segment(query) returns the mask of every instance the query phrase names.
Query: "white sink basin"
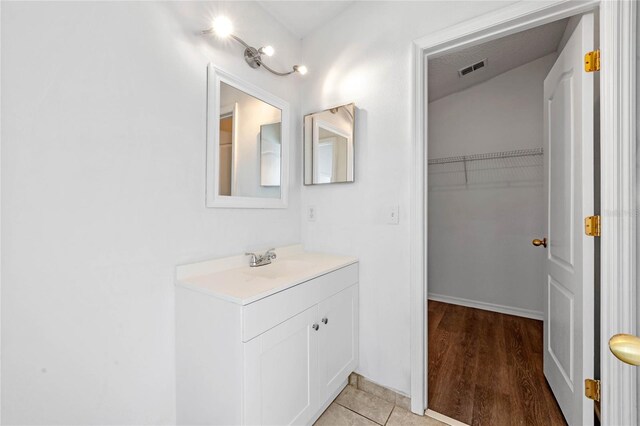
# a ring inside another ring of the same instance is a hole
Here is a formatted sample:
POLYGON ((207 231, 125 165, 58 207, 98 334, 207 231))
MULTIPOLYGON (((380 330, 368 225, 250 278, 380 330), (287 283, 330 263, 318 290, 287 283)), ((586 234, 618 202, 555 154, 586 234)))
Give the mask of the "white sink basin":
POLYGON ((249 267, 248 257, 242 255, 178 266, 177 271, 177 285, 242 305, 247 305, 277 292, 335 270, 357 262, 356 258, 348 256, 341 256, 319 253, 312 253, 303 251, 302 246, 297 245, 276 249, 277 258, 271 264, 258 267, 249 267))
POLYGON ((270 264, 257 267, 250 267, 242 270, 242 272, 251 276, 255 276, 270 279, 276 279, 299 274, 312 267, 313 263, 304 260, 286 259, 279 260, 277 259, 270 264))

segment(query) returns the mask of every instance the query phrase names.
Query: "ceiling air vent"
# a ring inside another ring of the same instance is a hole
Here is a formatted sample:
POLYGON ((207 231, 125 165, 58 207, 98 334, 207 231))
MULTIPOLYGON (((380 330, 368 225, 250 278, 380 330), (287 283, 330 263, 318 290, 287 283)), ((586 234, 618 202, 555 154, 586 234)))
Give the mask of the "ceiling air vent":
POLYGON ((458 70, 459 77, 462 77, 467 75, 486 66, 487 62, 487 58, 484 59, 471 65, 465 67, 458 70))

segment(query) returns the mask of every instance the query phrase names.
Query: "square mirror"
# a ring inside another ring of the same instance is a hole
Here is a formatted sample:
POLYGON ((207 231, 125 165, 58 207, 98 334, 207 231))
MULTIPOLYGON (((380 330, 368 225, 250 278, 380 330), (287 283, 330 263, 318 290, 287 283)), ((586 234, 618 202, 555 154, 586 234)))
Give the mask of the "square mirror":
POLYGON ((304 162, 305 176, 304 181, 305 185, 309 185, 335 183, 354 182, 354 139, 355 117, 355 105, 351 103, 304 116, 304 162))
POLYGON ((288 172, 288 126, 289 108, 288 103, 248 83, 242 81, 210 65, 208 76, 207 156, 207 207, 269 208, 286 208, 288 172))

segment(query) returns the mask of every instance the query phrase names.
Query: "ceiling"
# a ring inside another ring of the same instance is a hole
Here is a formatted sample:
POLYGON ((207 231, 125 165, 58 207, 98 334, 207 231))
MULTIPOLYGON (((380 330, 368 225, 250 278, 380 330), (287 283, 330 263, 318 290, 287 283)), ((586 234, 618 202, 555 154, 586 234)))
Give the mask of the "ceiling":
POLYGON ((569 19, 564 19, 474 46, 429 60, 428 67, 429 78, 428 83, 429 102, 433 101, 483 82, 505 72, 547 55, 556 51, 565 31, 569 19), (458 70, 487 58, 487 63, 484 67, 460 78, 458 70))
POLYGON ((258 2, 262 7, 295 36, 301 39, 305 37, 318 28, 337 16, 354 3, 356 1, 269 1, 263 0, 258 2))

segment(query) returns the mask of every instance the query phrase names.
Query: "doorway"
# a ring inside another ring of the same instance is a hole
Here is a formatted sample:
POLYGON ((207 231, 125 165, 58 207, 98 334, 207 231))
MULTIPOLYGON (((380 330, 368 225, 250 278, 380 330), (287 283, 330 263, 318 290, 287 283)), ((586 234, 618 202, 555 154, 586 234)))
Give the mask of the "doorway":
POLYGON ((411 224, 412 233, 411 254, 412 307, 411 346, 411 383, 412 411, 418 413, 427 406, 426 386, 427 382, 426 350, 427 234, 424 219, 426 215, 427 178, 426 149, 429 143, 426 134, 430 124, 426 118, 427 59, 443 52, 482 43, 588 11, 600 6, 601 12, 600 27, 601 43, 608 56, 608 68, 601 72, 602 90, 602 136, 616 143, 603 145, 601 154, 602 176, 601 181, 603 194, 616 195, 603 197, 602 206, 603 211, 602 222, 611 231, 601 238, 603 250, 601 275, 603 282, 601 318, 602 330, 599 346, 602 354, 604 424, 633 423, 636 415, 635 384, 636 376, 615 362, 608 352, 607 337, 621 331, 635 332, 635 315, 629 312, 629 298, 635 302, 635 265, 628 252, 619 248, 635 245, 635 219, 632 212, 623 208, 632 202, 633 196, 626 188, 635 188, 635 124, 632 120, 635 104, 634 82, 626 70, 634 70, 632 48, 635 32, 635 6, 625 2, 606 2, 566 3, 558 1, 547 5, 518 4, 414 41, 414 152, 415 163, 412 169, 411 224), (615 278, 616 285, 606 284, 615 278), (634 395, 621 392, 630 389, 634 395), (623 127, 631 132, 618 132, 623 127))
POLYGON ((581 305, 593 311, 593 239, 585 239, 574 216, 583 217, 584 209, 593 215, 593 171, 594 74, 582 77, 583 43, 592 51, 594 42, 593 13, 567 18, 432 58, 428 62, 429 123, 428 170, 428 251, 429 401, 433 410, 469 424, 506 424, 512 419, 522 419, 527 424, 565 424, 562 412, 575 423, 590 424, 573 410, 573 374, 593 376, 593 328, 590 336, 578 335, 563 324, 583 322, 581 305), (592 103, 587 132, 582 132, 571 95, 592 103), (575 271, 573 275, 554 272, 547 287, 546 263, 575 271), (582 279, 583 266, 588 269, 581 289, 573 290, 574 282, 582 279), (588 78, 590 85, 582 94, 579 82, 588 78), (587 357, 573 346, 591 348, 587 357), (589 174, 589 180, 580 187, 582 174, 589 174), (556 402, 554 392, 562 397, 563 407, 556 402), (588 158, 589 164, 583 166, 581 158, 588 158), (567 137, 575 132, 583 137, 567 137))

